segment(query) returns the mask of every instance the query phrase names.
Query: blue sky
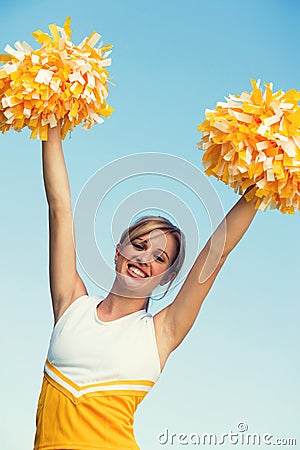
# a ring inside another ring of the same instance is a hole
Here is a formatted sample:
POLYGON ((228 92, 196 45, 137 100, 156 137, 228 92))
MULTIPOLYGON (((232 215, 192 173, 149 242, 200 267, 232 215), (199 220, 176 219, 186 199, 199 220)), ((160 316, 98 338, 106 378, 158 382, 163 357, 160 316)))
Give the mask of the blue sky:
MULTIPOLYGON (((0 47, 22 40, 36 45, 30 33, 38 29, 46 31, 49 23, 63 24, 67 14, 72 18, 73 41, 77 43, 94 30, 101 34, 105 43, 113 43, 111 75, 116 86, 110 88, 109 100, 115 110, 110 119, 88 131, 77 129, 64 145, 74 204, 84 185, 97 170, 120 157, 147 152, 168 153, 201 168, 201 155, 195 143, 201 139, 196 126, 203 120, 205 108, 211 108, 226 95, 251 89, 250 78, 274 83, 274 89, 300 89, 299 27, 300 9, 298 2, 289 0, 217 1, 119 1, 40 1, 16 2, 2 5, 0 47)), ((160 445, 157 436, 167 428, 173 433, 210 432, 220 435, 236 428, 238 422, 247 422, 250 432, 300 439, 299 430, 299 324, 298 261, 300 248, 299 215, 284 215, 277 211, 259 211, 244 238, 228 258, 205 302, 190 334, 170 358, 158 384, 140 406, 136 415, 135 434, 142 450, 184 447, 178 443, 160 445)), ((20 133, 10 132, 1 137, 1 211, 0 234, 1 262, 1 324, 0 335, 2 362, 1 379, 0 446, 2 450, 31 449, 33 440, 35 412, 52 323, 48 278, 47 210, 42 180, 40 142, 29 140, 28 129, 20 133)), ((167 177, 136 177, 111 191, 96 219, 96 238, 108 261, 113 259, 113 241, 103 238, 105 232, 109 236, 111 219, 126 196, 154 187, 169 190, 189 207, 199 231, 199 246, 204 245, 211 231, 204 205, 186 188, 167 177)), ((209 179, 227 212, 239 198, 234 191, 216 180, 209 179)), ((91 294, 104 294, 80 267, 81 273, 91 294)), ((153 313, 171 301, 177 291, 152 307, 153 313)), ((188 177, 186 166, 183 162, 181 176, 188 177)), ((188 256, 194 254, 190 246, 188 256)))

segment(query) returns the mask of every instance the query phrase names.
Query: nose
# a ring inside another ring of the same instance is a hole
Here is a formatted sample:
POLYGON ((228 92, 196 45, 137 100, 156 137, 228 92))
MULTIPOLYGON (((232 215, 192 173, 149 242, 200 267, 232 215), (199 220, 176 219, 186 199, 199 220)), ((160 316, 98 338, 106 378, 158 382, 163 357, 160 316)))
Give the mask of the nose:
POLYGON ((152 262, 154 258, 153 257, 151 253, 150 248, 149 250, 145 250, 136 255, 136 261, 143 264, 148 264, 152 262))

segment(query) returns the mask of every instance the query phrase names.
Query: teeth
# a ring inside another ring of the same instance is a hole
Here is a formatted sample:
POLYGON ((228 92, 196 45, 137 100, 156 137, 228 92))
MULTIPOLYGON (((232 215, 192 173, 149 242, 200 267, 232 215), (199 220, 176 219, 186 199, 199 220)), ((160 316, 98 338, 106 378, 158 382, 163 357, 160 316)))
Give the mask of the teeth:
POLYGON ((138 276, 145 277, 146 275, 141 271, 137 268, 133 266, 130 266, 130 271, 138 275, 138 276))

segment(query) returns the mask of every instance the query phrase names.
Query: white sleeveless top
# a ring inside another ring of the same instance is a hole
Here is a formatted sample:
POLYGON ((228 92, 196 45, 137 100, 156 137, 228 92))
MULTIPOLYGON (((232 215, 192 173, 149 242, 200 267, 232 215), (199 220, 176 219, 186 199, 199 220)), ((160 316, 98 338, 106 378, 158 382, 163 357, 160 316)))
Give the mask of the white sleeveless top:
MULTIPOLYGON (((66 377, 81 386, 104 382, 122 380, 147 380, 156 382, 160 375, 160 364, 155 335, 153 316, 145 310, 140 310, 113 321, 103 322, 97 316, 97 306, 104 299, 99 297, 84 295, 73 302, 57 322, 52 333, 47 357, 48 361, 66 377)), ((49 366, 44 369, 49 372, 49 366)))
POLYGON ((160 376, 160 364, 152 315, 143 310, 138 311, 113 321, 103 322, 97 317, 97 306, 103 299, 98 297, 85 295, 75 300, 68 308, 57 322, 52 333, 47 358, 45 365, 43 382, 38 404, 36 421, 37 425, 34 450, 68 449, 85 450, 140 450, 134 438, 133 422, 136 409, 160 376))

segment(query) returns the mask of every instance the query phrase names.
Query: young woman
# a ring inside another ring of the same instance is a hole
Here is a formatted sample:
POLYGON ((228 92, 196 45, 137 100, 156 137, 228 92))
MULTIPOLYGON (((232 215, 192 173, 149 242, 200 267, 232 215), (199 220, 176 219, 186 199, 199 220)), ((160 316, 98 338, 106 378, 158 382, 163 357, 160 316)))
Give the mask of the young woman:
POLYGON ((170 286, 179 272, 184 256, 184 237, 181 231, 166 219, 154 216, 143 218, 123 232, 115 253, 116 276, 112 287, 105 299, 88 295, 86 288, 76 269, 76 257, 73 240, 73 222, 69 183, 61 144, 60 127, 49 129, 48 141, 43 142, 43 173, 49 209, 50 243, 50 285, 55 322, 45 366, 43 383, 37 410, 37 425, 34 449, 118 450, 139 449, 133 434, 133 416, 137 406, 158 379, 169 355, 182 341, 193 325, 201 306, 226 258, 243 236, 255 215, 255 197, 249 202, 242 196, 210 238, 197 258, 178 294, 172 303, 153 316, 147 312, 149 298, 153 290, 159 285, 170 286), (198 281, 205 270, 210 275, 198 281), (224 240, 224 220, 226 224, 226 235, 224 240))

